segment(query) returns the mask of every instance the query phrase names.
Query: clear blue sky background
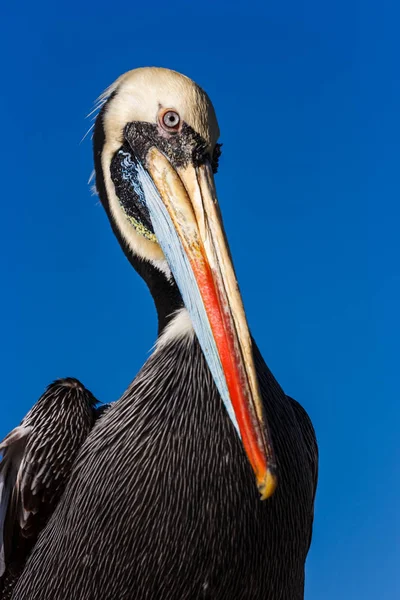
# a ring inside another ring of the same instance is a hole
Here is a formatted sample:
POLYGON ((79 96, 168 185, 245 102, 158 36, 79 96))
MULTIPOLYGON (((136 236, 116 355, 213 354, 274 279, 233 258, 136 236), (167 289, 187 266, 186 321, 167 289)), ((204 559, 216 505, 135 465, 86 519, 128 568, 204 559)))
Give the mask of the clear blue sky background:
POLYGON ((400 597, 399 582, 399 318, 399 142, 400 138, 399 15, 398 2, 287 2, 263 3, 181 2, 73 1, 65 2, 8 2, 2 7, 0 42, 2 61, 0 110, 1 130, 1 358, 1 437, 19 422, 53 378, 70 375, 80 378, 103 402, 118 399, 145 360, 156 336, 156 318, 148 291, 123 256, 96 197, 90 195, 87 181, 92 168, 90 139, 79 144, 89 124, 84 119, 97 95, 121 73, 136 66, 159 65, 182 71, 202 85, 213 99, 220 122, 223 155, 216 184, 251 327, 267 361, 284 388, 307 408, 317 430, 321 455, 314 538, 307 565, 306 600, 390 600, 400 597))

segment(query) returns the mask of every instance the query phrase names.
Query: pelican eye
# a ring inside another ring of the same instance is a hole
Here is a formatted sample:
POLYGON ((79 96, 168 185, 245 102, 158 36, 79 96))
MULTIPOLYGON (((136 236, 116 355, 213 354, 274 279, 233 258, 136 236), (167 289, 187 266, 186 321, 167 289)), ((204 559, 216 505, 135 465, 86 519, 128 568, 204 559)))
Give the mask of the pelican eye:
POLYGON ((180 118, 179 114, 175 111, 171 110, 167 110, 161 117, 161 124, 165 130, 170 131, 178 131, 180 123, 180 118))

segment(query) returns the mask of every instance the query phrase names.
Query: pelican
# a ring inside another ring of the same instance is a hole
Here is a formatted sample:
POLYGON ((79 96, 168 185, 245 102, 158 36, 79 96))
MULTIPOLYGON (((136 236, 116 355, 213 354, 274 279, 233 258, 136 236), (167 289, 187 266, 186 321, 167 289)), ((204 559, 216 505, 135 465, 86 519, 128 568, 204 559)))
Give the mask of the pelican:
POLYGON ((218 124, 210 99, 198 85, 181 74, 163 68, 140 68, 122 75, 102 96, 92 138, 97 190, 114 232, 129 262, 149 286, 158 313, 158 335, 154 350, 123 396, 109 407, 88 434, 77 454, 64 492, 32 550, 12 595, 13 600, 126 600, 169 599, 301 600, 304 595, 304 566, 311 538, 317 475, 317 444, 312 424, 304 409, 294 400, 286 396, 265 363, 249 331, 216 196, 214 178, 220 153, 218 124))

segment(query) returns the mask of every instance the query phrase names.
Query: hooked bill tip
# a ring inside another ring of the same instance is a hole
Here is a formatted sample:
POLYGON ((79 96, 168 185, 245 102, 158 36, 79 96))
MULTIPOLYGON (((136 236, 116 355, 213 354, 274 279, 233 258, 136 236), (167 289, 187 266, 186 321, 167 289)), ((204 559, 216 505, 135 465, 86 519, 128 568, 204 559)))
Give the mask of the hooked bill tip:
POLYGON ((258 488, 261 496, 261 500, 264 500, 272 496, 277 486, 277 477, 275 473, 274 473, 268 468, 264 477, 258 484, 258 488))

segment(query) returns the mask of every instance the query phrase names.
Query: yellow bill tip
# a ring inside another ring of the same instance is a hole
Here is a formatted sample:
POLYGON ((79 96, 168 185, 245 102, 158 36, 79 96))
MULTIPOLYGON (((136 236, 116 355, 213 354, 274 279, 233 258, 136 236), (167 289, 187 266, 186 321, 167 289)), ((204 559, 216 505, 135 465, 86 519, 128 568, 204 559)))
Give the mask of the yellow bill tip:
POLYGON ((272 473, 270 469, 267 469, 266 473, 263 479, 258 482, 258 488, 261 496, 261 500, 264 500, 272 496, 277 486, 277 478, 276 474, 272 473))

